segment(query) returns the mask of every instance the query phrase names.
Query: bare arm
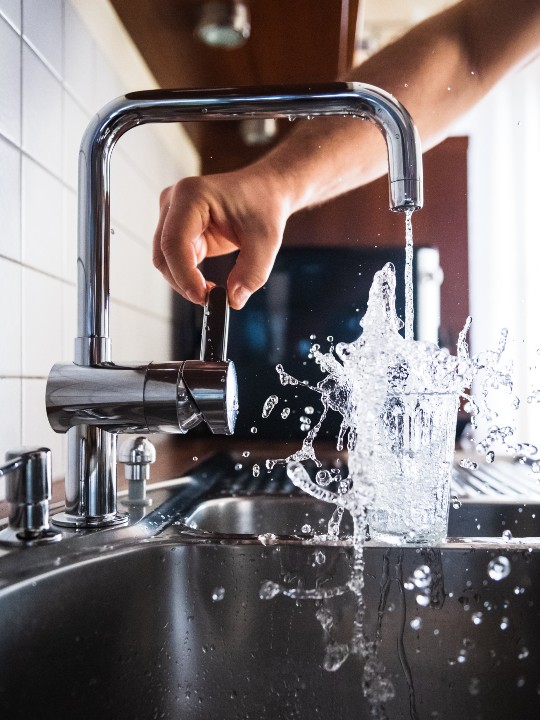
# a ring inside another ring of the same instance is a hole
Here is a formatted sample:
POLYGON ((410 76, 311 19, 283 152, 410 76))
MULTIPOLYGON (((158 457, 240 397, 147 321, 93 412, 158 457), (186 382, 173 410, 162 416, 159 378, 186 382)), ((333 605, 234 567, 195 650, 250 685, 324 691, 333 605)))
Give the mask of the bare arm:
MULTIPOLYGON (((287 219, 295 211, 326 200, 370 181, 386 172, 385 146, 378 130, 373 125, 350 118, 321 118, 301 122, 283 142, 256 163, 233 173, 184 180, 162 193, 160 219, 154 242, 154 262, 175 289, 195 302, 204 302, 206 283, 196 266, 206 256, 221 254, 240 248, 241 252, 228 280, 229 297, 232 307, 241 308, 252 293, 264 284, 273 265, 287 219)), ((353 71, 348 79, 376 85, 392 93, 407 107, 417 125, 425 150, 441 140, 450 125, 484 96, 507 72, 531 59, 540 48, 540 0, 464 0, 458 4, 422 23, 353 71)))
MULTIPOLYGON (((353 70, 347 79, 371 84, 385 89, 401 101, 412 115, 421 138, 424 151, 441 141, 450 125, 475 104, 509 71, 534 56, 540 48, 540 0, 466 0, 424 22, 353 70)), ((261 171, 269 167, 283 175, 293 175, 292 189, 294 210, 323 201, 377 178, 387 171, 385 147, 378 130, 372 125, 342 118, 325 118, 301 124, 292 135, 259 163, 261 171)))

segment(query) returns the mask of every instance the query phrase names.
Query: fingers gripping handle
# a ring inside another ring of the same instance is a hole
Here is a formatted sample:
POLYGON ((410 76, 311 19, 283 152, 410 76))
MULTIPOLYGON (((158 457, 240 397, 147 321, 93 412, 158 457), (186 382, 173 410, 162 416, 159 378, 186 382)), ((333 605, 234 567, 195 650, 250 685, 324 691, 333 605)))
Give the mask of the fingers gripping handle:
POLYGON ((215 287, 209 292, 204 313, 200 360, 196 361, 188 360, 184 362, 182 378, 189 393, 202 418, 214 434, 233 434, 238 409, 236 372, 233 363, 227 359, 227 346, 229 315, 227 293, 224 287, 215 287))

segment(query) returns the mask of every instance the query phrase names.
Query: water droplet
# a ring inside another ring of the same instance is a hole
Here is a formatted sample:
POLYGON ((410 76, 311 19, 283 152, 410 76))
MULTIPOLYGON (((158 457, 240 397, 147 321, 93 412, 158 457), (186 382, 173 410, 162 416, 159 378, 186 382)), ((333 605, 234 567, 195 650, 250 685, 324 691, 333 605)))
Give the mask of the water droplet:
POLYGON ((420 630, 422 626, 422 619, 419 617, 414 617, 410 622, 410 627, 414 630, 420 630))
POLYGON ((259 477, 260 473, 260 466, 256 463, 254 463, 252 471, 253 477, 259 477))
POLYGON ((290 414, 291 411, 289 407, 287 407, 283 409, 281 413, 281 417, 282 419, 286 419, 290 414))
POLYGON ((474 696, 475 696, 479 695, 480 691, 480 680, 474 677, 470 679, 468 690, 469 688, 469 693, 474 696))
POLYGON ((319 565, 323 565, 326 561, 326 557, 324 553, 320 550, 317 550, 314 556, 315 563, 319 565))
POLYGON ((498 556, 490 561, 488 564, 488 574, 490 578, 496 581, 499 581, 505 578, 509 575, 511 569, 511 565, 509 560, 504 556, 498 556))
POLYGON ((480 625, 482 623, 483 619, 483 613, 479 611, 472 614, 471 617, 472 622, 476 625, 480 625))
POLYGON ((277 539, 276 535, 272 533, 266 533, 258 535, 258 539, 261 544, 266 545, 264 546, 269 545, 274 543, 277 539))
POLYGON ((256 426, 252 426, 250 430, 250 431, 252 434, 256 434, 258 431, 257 427, 256 426))
POLYGON ((198 456, 193 456, 193 458, 192 458, 194 462, 198 461, 198 456))
POLYGON ((529 655, 529 651, 527 647, 523 646, 520 650, 518 654, 518 659, 521 660, 526 659, 529 655))
POLYGON ((502 532, 502 539, 507 542, 511 541, 513 538, 511 531, 508 529, 507 529, 502 532))
POLYGON ((467 458, 461 460, 459 464, 463 468, 470 469, 472 470, 477 469, 478 465, 477 463, 467 458))
POLYGON ((520 676, 517 680, 517 687, 520 688, 524 687, 526 680, 524 676, 520 676))
POLYGON ((333 481, 333 477, 328 470, 320 470, 316 472, 315 480, 316 478, 316 483, 322 487, 326 487, 333 481))
POLYGON ((268 418, 272 411, 278 403, 278 397, 275 395, 270 395, 266 400, 263 407, 262 414, 262 418, 268 418))
POLYGON ((312 532, 312 526, 307 523, 303 525, 301 529, 302 533, 307 534, 313 533, 312 532))
POLYGON ((421 593, 417 594, 415 599, 416 599, 417 604, 421 606, 426 607, 430 604, 430 596, 426 594, 419 594, 421 593))
POLYGON ((325 670, 332 672, 338 670, 348 657, 350 652, 348 645, 344 644, 332 643, 327 646, 325 654, 324 665, 325 670))
POLYGON ((316 339, 316 335, 315 334, 311 334, 310 336, 310 340, 314 340, 316 339))
POLYGON ((525 588, 517 586, 514 589, 514 593, 515 595, 519 595, 524 594, 525 590, 525 588))
POLYGON ((225 588, 223 587, 215 587, 212 593, 212 600, 215 602, 219 602, 223 600, 225 596, 225 588))
POLYGON ((460 500, 459 500, 457 496, 453 496, 452 499, 452 507, 455 509, 457 509, 461 508, 462 504, 460 500))
POLYGON ((235 469, 236 471, 240 471, 243 467, 242 463, 236 463, 235 465, 235 469))
POLYGON ((411 579, 414 584, 417 588, 425 588, 430 586, 432 581, 431 571, 428 565, 421 565, 414 570, 412 575, 410 579, 411 579))
POLYGON ((334 339, 332 335, 328 335, 330 336, 327 336, 327 341, 329 342, 333 342, 333 338, 334 339))
POLYGON ((493 463, 495 459, 495 453, 492 451, 490 451, 486 453, 486 458, 485 458, 487 463, 493 463))
POLYGON ((328 522, 328 535, 338 538, 339 534, 342 517, 344 512, 344 508, 340 506, 337 506, 328 522))
POLYGON ((272 459, 267 459, 265 463, 266 468, 269 472, 270 471, 275 467, 276 463, 276 461, 272 459))
POLYGON ((246 450, 242 452, 242 456, 245 458, 249 457, 250 453, 251 452, 246 450))
POLYGON ((277 596, 281 591, 281 586, 277 583, 269 580, 262 583, 259 591, 259 595, 260 599, 265 600, 269 600, 277 596))
POLYGON ((311 415, 314 413, 314 409, 312 406, 308 406, 304 408, 304 413, 305 411, 306 415, 311 415))
POLYGON ((509 625, 509 619, 506 617, 502 617, 501 620, 500 625, 500 629, 504 631, 508 629, 509 625))

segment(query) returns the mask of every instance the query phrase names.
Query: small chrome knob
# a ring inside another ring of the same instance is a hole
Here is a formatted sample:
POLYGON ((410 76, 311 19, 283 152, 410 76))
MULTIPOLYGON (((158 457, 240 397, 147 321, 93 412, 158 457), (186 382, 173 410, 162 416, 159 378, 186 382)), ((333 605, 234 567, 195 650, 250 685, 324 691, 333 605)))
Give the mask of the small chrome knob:
POLYGON ((127 500, 123 501, 123 505, 140 506, 148 506, 152 504, 152 500, 146 497, 146 484, 150 479, 150 465, 154 463, 156 459, 156 452, 155 447, 146 437, 138 437, 134 439, 128 439, 121 444, 118 451, 118 462, 125 464, 125 476, 128 481, 128 496, 127 500))

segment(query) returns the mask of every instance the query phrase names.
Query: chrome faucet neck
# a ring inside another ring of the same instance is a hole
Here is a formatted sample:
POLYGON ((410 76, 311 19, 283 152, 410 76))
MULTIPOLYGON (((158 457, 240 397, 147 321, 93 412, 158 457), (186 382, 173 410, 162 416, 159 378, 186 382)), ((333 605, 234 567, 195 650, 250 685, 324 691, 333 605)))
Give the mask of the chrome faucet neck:
MULTIPOLYGON (((383 133, 388 148, 390 204, 392 210, 408 210, 422 207, 422 163, 419 142, 412 119, 404 107, 388 93, 375 87, 356 83, 334 83, 326 85, 238 88, 215 90, 159 90, 132 93, 108 103, 93 119, 83 136, 79 160, 78 257, 78 333, 75 346, 75 365, 90 372, 80 376, 68 366, 54 366, 47 392, 48 410, 54 426, 64 433, 69 427, 69 450, 66 483, 66 523, 75 525, 100 526, 126 521, 116 511, 116 436, 104 428, 119 432, 129 424, 129 432, 145 432, 146 414, 142 423, 133 418, 142 411, 138 405, 121 403, 121 410, 110 404, 101 417, 99 408, 111 395, 118 373, 113 377, 108 374, 113 370, 109 328, 110 161, 115 144, 124 133, 137 125, 151 123, 218 120, 228 118, 299 118, 317 115, 346 115, 373 120, 383 133), (85 402, 70 397, 74 383, 86 382, 85 402)), ((230 432, 236 412, 235 398, 225 398, 225 407, 221 407, 220 385, 232 389, 236 384, 232 363, 227 366, 227 378, 221 378, 226 362, 202 361, 186 361, 184 368, 177 373, 179 394, 185 393, 186 403, 194 402, 193 421, 203 418, 215 433, 230 432)), ((122 368, 127 386, 144 406, 147 387, 157 387, 154 370, 149 365, 147 370, 122 368)), ((170 432, 185 432, 189 425, 178 421, 179 428, 171 430, 169 419, 175 410, 171 404, 170 387, 166 383, 168 395, 165 425, 155 418, 155 427, 170 432)))

